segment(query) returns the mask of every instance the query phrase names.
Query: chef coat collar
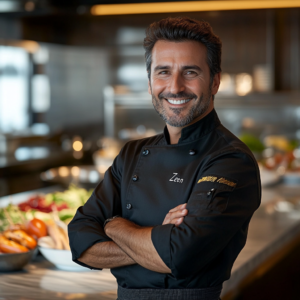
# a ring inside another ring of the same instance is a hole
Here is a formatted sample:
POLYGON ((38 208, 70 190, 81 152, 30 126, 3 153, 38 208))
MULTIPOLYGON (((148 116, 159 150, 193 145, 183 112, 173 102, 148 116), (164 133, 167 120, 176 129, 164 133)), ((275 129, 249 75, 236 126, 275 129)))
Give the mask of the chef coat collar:
MULTIPOLYGON (((200 120, 193 124, 183 128, 181 132, 181 136, 178 142, 178 144, 179 144, 192 141, 198 139, 211 131, 217 126, 220 124, 220 121, 214 108, 210 113, 200 120)), ((164 139, 166 143, 166 144, 170 144, 170 138, 167 126, 165 126, 164 131, 164 139)))

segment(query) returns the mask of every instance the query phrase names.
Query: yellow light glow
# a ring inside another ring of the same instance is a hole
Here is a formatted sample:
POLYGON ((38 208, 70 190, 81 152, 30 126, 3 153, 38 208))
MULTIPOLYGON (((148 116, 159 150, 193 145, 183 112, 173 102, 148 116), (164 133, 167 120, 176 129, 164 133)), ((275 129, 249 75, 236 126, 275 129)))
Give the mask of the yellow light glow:
POLYGON ((74 165, 71 169, 71 173, 74 177, 78 177, 80 173, 80 171, 79 167, 75 166, 74 165))
POLYGON ((236 75, 236 91, 237 95, 242 96, 244 96, 251 92, 252 88, 252 76, 249 74, 245 73, 241 73, 236 75))
POLYGON ((91 9, 91 13, 94 15, 112 15, 135 14, 165 13, 176 13, 200 11, 210 11, 233 10, 260 9, 283 8, 289 8, 300 7, 300 0, 252 0, 240 1, 232 0, 230 1, 199 1, 173 2, 151 3, 123 4, 94 5, 91 9))
POLYGON ((83 147, 83 146, 82 142, 78 141, 74 141, 73 144, 73 149, 76 151, 81 151, 83 147))
POLYGON ((62 177, 67 177, 69 174, 69 170, 68 168, 63 166, 64 167, 60 167, 58 170, 59 175, 62 177))
POLYGON ((21 41, 10 41, 7 43, 6 44, 11 46, 20 47, 24 49, 28 52, 30 53, 34 53, 38 51, 40 47, 38 42, 27 40, 23 40, 21 41))

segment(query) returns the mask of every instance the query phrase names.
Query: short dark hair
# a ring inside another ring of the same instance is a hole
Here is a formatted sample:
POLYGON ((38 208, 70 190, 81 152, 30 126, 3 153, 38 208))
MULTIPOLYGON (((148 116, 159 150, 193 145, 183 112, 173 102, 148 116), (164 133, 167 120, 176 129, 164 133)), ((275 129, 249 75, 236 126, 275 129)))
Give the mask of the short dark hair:
POLYGON ((207 61, 210 71, 211 84, 215 74, 221 72, 221 61, 222 43, 219 37, 214 34, 212 28, 208 22, 195 20, 187 17, 178 17, 176 18, 167 18, 151 24, 146 30, 146 36, 143 45, 145 50, 146 68, 147 66, 148 77, 150 80, 152 57, 152 50, 155 44, 158 40, 175 41, 179 42, 186 41, 197 41, 203 44, 207 49, 207 61))

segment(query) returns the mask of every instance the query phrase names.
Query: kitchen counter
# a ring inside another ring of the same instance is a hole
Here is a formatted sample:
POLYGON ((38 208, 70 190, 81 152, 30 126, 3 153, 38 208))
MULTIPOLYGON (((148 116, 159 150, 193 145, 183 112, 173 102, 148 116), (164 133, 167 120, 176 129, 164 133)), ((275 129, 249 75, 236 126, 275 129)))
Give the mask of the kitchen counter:
MULTIPOLYGON (((253 277, 257 271, 269 261, 271 257, 277 256, 280 259, 280 253, 299 238, 300 232, 300 186, 291 186, 279 185, 275 187, 263 190, 262 205, 254 215, 249 228, 249 233, 247 244, 238 257, 233 267, 231 278, 224 285, 222 296, 223 299, 230 299, 229 295, 233 295, 238 294, 239 290, 245 282, 253 277)), ((0 300, 63 299, 95 299, 99 300, 116 299, 116 292, 117 286, 114 278, 108 270, 98 271, 69 272, 56 269, 56 267, 38 255, 36 260, 27 265, 23 271, 7 273, 0 273, 0 300)), ((17 202, 21 200, 25 200, 33 193, 41 192, 42 190, 14 195, 12 201, 17 202)), ((9 197, 2 197, 0 200, 0 206, 6 205, 9 201, 9 197)), ((52 187, 44 192, 49 192, 52 187)))
POLYGON ((45 171, 51 168, 63 166, 84 165, 88 165, 93 164, 93 162, 90 154, 85 155, 80 159, 75 158, 72 151, 63 151, 60 147, 53 145, 47 145, 49 146, 44 146, 22 147, 18 148, 14 154, 12 153, 0 154, 0 197, 3 196, 14 194, 29 190, 33 190, 51 185, 51 183, 42 181, 40 177, 41 172, 45 171))
POLYGON ((52 264, 44 259, 42 256, 38 256, 34 261, 26 266, 22 271, 5 273, 0 273, 0 300, 40 300, 69 299, 79 299, 102 300, 116 299, 116 293, 117 285, 115 279, 107 269, 102 271, 91 271, 89 270, 81 272, 71 272, 59 270, 52 264))

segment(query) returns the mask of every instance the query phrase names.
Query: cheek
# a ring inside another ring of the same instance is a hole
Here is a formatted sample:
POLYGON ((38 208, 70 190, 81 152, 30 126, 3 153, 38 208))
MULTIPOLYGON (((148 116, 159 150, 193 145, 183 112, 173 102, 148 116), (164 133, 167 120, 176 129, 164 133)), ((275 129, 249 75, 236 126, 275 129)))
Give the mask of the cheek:
POLYGON ((187 82, 186 87, 186 88, 194 93, 199 95, 203 93, 207 93, 209 90, 209 82, 205 81, 201 79, 196 79, 198 80, 195 80, 187 82))
POLYGON ((166 82, 162 80, 156 79, 155 78, 152 82, 152 86, 151 84, 152 89, 152 93, 155 95, 157 95, 163 91, 166 87, 166 82))

